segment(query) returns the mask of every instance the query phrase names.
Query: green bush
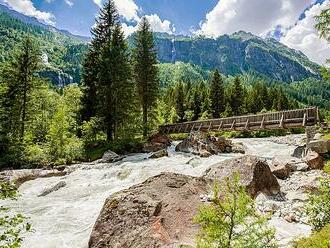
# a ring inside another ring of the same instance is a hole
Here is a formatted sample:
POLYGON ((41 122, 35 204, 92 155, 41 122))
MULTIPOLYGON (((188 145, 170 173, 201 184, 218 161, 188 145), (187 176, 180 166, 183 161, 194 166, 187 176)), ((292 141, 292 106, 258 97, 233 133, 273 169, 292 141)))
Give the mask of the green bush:
POLYGON ((264 248, 277 247, 275 240, 275 231, 268 227, 266 218, 259 215, 255 208, 254 201, 247 193, 245 188, 239 184, 239 178, 238 174, 234 176, 233 181, 227 178, 222 189, 219 188, 218 184, 215 184, 213 198, 210 205, 204 205, 200 208, 195 220, 201 227, 200 231, 197 237, 197 248, 212 248, 216 247, 223 248, 264 248))
POLYGON ((295 248, 329 248, 330 246, 330 225, 328 225, 324 227, 318 232, 313 233, 310 237, 301 239, 297 241, 294 245, 295 248))
MULTIPOLYGON (((4 206, 0 206, 0 247, 7 248, 17 248, 21 247, 21 243, 23 239, 21 235, 31 230, 31 225, 26 222, 26 218, 20 214, 15 214, 10 211, 10 209, 4 206)), ((17 190, 13 185, 6 183, 0 183, 0 200, 10 199, 11 200, 16 200, 18 196, 17 190)))
POLYGON ((307 204, 306 211, 310 218, 310 222, 315 230, 319 230, 325 226, 325 225, 330 224, 330 178, 325 178, 320 181, 320 186, 317 192, 313 194, 312 192, 309 196, 309 200, 307 204))

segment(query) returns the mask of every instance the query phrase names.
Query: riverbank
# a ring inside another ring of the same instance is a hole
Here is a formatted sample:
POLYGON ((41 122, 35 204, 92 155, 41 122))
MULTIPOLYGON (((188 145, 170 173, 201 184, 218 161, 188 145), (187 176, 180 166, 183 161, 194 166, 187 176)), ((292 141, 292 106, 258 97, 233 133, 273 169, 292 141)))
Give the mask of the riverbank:
MULTIPOLYGON (((40 178, 23 183, 19 189, 21 196, 17 202, 9 203, 11 207, 29 217, 35 232, 30 234, 23 242, 23 247, 29 248, 66 247, 87 247, 88 240, 93 226, 107 197, 114 193, 140 183, 163 172, 171 172, 191 176, 200 176, 213 165, 222 161, 244 156, 240 154, 224 154, 216 155, 206 158, 201 158, 194 155, 175 152, 175 144, 168 148, 169 156, 156 159, 148 159, 150 154, 146 153, 130 154, 121 161, 113 163, 86 163, 74 165, 71 173, 60 177, 40 178), (65 181, 59 189, 44 196, 39 196, 44 192, 60 183, 65 181)), ((273 220, 277 228, 277 237, 287 243, 295 237, 285 232, 285 228, 289 227, 293 234, 306 235, 310 233, 310 228, 302 222, 303 218, 298 222, 289 222, 284 219, 285 215, 280 213, 280 209, 284 209, 294 201, 296 196, 292 196, 289 200, 285 201, 268 198, 261 207, 267 210, 267 205, 278 205, 276 211, 272 210, 275 216, 273 220)), ((255 155, 266 159, 270 162, 275 155, 290 156, 295 148, 294 145, 276 143, 267 138, 260 139, 235 139, 235 142, 243 142, 247 155, 255 155)), ((299 183, 308 182, 309 174, 302 178, 298 171, 291 179, 278 181, 287 195, 297 189, 299 183)))

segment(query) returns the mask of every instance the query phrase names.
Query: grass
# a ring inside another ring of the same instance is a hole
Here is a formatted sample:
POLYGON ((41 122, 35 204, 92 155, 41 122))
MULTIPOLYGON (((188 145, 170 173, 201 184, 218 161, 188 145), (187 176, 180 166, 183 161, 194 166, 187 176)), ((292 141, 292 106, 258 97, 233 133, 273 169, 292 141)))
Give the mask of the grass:
POLYGON ((294 245, 295 248, 329 248, 330 246, 330 224, 321 229, 319 232, 314 232, 310 237, 301 239, 297 241, 294 245))

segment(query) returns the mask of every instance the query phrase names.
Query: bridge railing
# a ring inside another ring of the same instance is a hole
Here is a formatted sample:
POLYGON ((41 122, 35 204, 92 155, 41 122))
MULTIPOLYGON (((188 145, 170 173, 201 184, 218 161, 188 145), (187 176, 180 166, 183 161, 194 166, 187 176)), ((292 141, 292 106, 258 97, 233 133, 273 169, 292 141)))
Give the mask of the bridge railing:
POLYGON ((214 119, 199 121, 194 121, 160 126, 159 132, 164 133, 186 133, 194 131, 217 131, 240 130, 269 130, 289 128, 296 128, 310 126, 314 125, 319 122, 319 115, 318 108, 314 107, 310 107, 310 108, 282 111, 251 115, 229 117, 227 118, 214 119))

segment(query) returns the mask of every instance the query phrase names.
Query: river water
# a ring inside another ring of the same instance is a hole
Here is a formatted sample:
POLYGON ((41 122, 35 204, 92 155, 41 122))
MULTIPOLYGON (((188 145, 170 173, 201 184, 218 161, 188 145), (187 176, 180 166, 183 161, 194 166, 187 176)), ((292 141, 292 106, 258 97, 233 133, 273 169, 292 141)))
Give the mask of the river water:
MULTIPOLYGON (((75 165, 77 169, 70 174, 62 177, 42 178, 24 183, 19 189, 21 196, 18 201, 11 203, 11 207, 29 217, 33 228, 35 232, 28 234, 23 243, 23 248, 83 248, 87 247, 90 233, 106 198, 113 193, 142 182, 148 178, 163 172, 174 172, 194 176, 198 176, 202 175, 204 171, 215 163, 243 155, 235 154, 229 154, 217 155, 206 158, 199 158, 189 154, 175 153, 173 144, 169 149, 169 157, 165 157, 158 159, 147 159, 148 154, 136 154, 126 157, 123 161, 111 164, 103 164, 91 165, 87 164, 75 165), (43 190, 51 187, 60 181, 66 181, 66 186, 44 197, 37 197, 43 190), (186 163, 192 159, 189 165, 186 163)), ((238 139, 234 141, 243 142, 247 150, 247 154, 255 155, 270 159, 276 154, 289 155, 295 147, 283 144, 277 144, 265 139, 238 139)))

